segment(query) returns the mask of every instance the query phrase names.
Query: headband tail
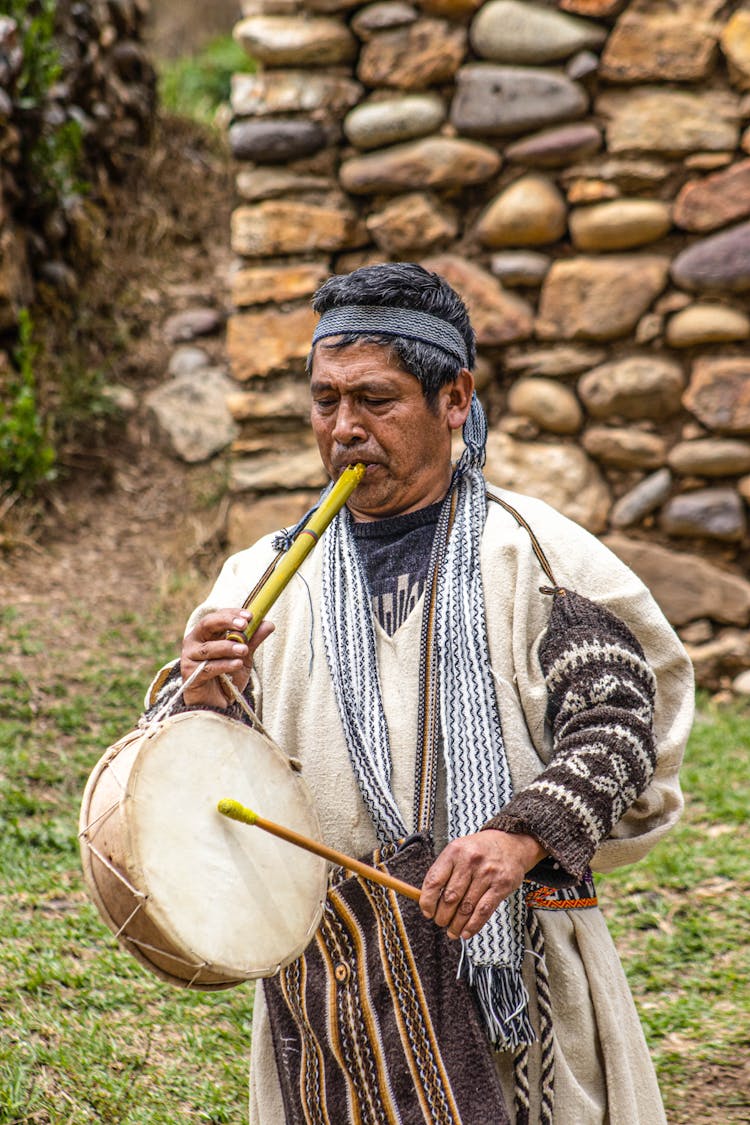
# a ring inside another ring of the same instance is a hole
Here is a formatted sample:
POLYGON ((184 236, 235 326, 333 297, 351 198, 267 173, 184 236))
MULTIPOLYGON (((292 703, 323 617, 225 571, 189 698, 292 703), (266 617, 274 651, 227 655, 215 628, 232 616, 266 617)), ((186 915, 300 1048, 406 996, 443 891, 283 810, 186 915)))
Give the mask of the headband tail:
POLYGON ((470 411, 463 427, 462 435, 466 447, 457 466, 457 471, 461 473, 473 468, 481 469, 485 465, 486 455, 486 442, 488 430, 486 415, 475 390, 472 395, 470 411))

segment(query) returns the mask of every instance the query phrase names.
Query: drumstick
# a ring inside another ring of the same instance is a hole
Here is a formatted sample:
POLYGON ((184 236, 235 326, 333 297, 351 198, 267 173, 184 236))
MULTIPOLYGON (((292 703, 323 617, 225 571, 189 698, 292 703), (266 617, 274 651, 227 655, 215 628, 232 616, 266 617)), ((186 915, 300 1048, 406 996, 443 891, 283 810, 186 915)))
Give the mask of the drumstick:
POLYGON ((278 837, 313 853, 366 879, 376 882, 418 902, 421 893, 419 889, 389 874, 363 862, 352 858, 293 830, 266 819, 232 799, 223 798, 218 803, 218 811, 224 816, 252 826, 257 826, 278 837))

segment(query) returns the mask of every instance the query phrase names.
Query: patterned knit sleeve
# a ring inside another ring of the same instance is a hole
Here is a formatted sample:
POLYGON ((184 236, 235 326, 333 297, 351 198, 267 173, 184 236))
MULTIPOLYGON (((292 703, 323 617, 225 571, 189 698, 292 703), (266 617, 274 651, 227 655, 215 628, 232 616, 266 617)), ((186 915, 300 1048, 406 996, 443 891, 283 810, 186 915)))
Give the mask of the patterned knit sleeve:
POLYGON ((655 769, 656 753, 653 728, 655 679, 641 646, 628 627, 609 610, 572 591, 557 589, 547 629, 538 652, 548 694, 547 716, 552 732, 553 744, 551 761, 537 778, 514 796, 502 812, 483 827, 532 835, 542 844, 557 864, 576 879, 583 877, 598 846, 650 782, 655 769))

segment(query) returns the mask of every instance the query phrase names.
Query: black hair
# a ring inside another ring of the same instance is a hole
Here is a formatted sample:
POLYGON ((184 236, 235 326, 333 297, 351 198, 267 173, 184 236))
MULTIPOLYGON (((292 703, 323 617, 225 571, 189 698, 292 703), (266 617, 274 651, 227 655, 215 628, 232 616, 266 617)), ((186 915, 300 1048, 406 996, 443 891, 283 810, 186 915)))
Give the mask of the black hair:
MULTIPOLYGON (((469 365, 473 367, 476 355, 475 338, 466 307, 457 293, 443 278, 415 263, 387 263, 360 268, 348 274, 332 276, 319 287, 312 300, 313 310, 320 315, 333 308, 350 305, 390 306, 417 310, 439 317, 454 326, 465 340, 469 365)), ((344 348, 358 342, 375 343, 390 348, 404 370, 418 378, 428 405, 433 405, 439 389, 457 378, 462 366, 457 359, 435 345, 388 334, 369 334, 350 332, 337 337, 335 343, 323 339, 317 346, 336 348, 344 348)), ((311 373, 313 353, 311 349, 307 361, 307 373, 311 373)))

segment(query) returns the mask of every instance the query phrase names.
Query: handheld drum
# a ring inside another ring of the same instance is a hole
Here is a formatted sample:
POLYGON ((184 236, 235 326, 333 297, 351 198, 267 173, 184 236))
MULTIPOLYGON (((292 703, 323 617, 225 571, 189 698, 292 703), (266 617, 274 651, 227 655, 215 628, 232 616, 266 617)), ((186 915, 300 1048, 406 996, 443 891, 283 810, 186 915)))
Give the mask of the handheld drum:
POLYGON ((312 938, 320 920, 327 884, 326 861, 266 835, 255 837, 217 812, 217 800, 228 791, 315 836, 320 837, 319 819, 305 782, 282 751, 261 733, 213 712, 187 712, 167 719, 149 730, 130 733, 107 752, 91 775, 84 794, 80 822, 83 869, 89 891, 105 922, 135 958, 163 979, 179 985, 209 990, 231 987, 244 980, 271 975, 300 954, 312 938))
MULTIPOLYGON (((129 733, 104 754, 89 778, 83 798, 79 829, 83 870, 89 893, 107 925, 140 962, 170 983, 209 990, 229 987, 248 979, 271 975, 300 955, 313 936, 320 920, 327 887, 327 864, 318 854, 302 853, 274 836, 253 834, 218 812, 216 803, 227 794, 316 839, 321 833, 314 802, 296 764, 263 733, 211 711, 184 712, 129 733)), ((239 640, 247 640, 364 475, 364 464, 346 469, 265 582, 248 600, 252 618, 239 640)))

